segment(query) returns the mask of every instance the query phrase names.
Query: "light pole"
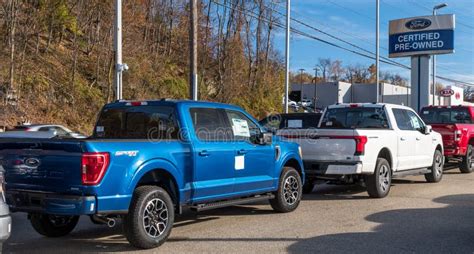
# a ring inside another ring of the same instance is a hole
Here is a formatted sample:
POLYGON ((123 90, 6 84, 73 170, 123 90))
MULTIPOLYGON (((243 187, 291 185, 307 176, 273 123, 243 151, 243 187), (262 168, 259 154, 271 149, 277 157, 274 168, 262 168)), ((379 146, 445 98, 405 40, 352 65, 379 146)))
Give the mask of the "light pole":
POLYGON ((380 41, 379 37, 380 31, 379 27, 380 19, 379 20, 380 12, 380 1, 378 0, 376 0, 376 102, 380 101, 379 100, 379 59, 380 53, 379 49, 380 47, 379 43, 380 41))
POLYGON ((314 97, 313 101, 314 111, 316 111, 317 107, 316 101, 317 99, 317 83, 318 73, 319 67, 316 66, 313 70, 315 71, 314 86, 314 97))
POLYGON ((291 0, 287 0, 287 4, 286 23, 286 35, 285 56, 285 89, 284 108, 284 112, 288 114, 288 106, 289 86, 289 64, 290 44, 290 16, 291 0))
MULTIPOLYGON (((436 73, 436 55, 433 55, 432 58, 432 105, 436 104, 435 103, 435 99, 436 73)), ((435 16, 437 15, 437 10, 448 6, 448 4, 446 3, 441 3, 443 4, 439 4, 433 7, 433 11, 432 15, 435 16)))
POLYGON ((114 32, 115 36, 114 37, 115 65, 114 82, 116 93, 116 99, 121 101, 122 97, 122 70, 123 72, 122 65, 122 0, 115 0, 115 9, 114 32))
POLYGON ((305 69, 299 69, 300 73, 300 88, 301 86, 300 95, 300 102, 302 102, 303 96, 303 76, 305 69))

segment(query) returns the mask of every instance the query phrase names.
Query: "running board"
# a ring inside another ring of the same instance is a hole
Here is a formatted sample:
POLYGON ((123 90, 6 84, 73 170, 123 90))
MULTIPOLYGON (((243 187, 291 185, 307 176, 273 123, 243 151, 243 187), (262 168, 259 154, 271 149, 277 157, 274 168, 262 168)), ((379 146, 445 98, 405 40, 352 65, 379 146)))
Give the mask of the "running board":
POLYGON ((250 197, 236 199, 230 200, 220 201, 202 204, 195 205, 190 207, 191 209, 192 210, 198 212, 203 211, 220 208, 235 205, 245 204, 250 203, 267 200, 275 198, 276 197, 272 194, 266 194, 262 195, 258 195, 250 197))
POLYGON ((396 172, 393 173, 393 177, 401 177, 417 175, 421 175, 429 173, 431 173, 431 170, 426 168, 421 168, 423 169, 407 170, 396 172))

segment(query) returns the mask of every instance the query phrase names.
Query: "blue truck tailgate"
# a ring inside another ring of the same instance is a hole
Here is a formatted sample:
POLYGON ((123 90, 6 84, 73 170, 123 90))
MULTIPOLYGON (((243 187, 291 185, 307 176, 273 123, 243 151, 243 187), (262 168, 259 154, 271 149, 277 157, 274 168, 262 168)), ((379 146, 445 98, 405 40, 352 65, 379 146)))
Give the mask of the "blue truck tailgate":
POLYGON ((50 192, 75 195, 80 194, 82 190, 81 173, 81 158, 83 150, 82 142, 77 140, 29 139, 6 139, 0 141, 0 166, 5 172, 6 189, 22 189, 45 192, 50 192))

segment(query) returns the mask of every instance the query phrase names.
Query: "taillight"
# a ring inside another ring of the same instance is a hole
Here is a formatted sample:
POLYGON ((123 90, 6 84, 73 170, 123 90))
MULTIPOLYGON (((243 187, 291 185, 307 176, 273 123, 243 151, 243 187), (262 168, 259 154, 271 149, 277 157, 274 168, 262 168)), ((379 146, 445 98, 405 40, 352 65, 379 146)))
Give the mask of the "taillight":
POLYGON ((454 141, 460 141, 462 136, 462 131, 460 130, 455 130, 454 135, 454 141))
POLYGON ((365 146, 368 140, 366 136, 354 136, 354 138, 356 142, 356 150, 354 155, 363 155, 365 151, 365 146))
POLYGON ((96 185, 100 183, 108 167, 110 161, 110 157, 109 153, 103 152, 93 152, 91 153, 84 153, 82 156, 82 163, 81 167, 82 173, 82 185, 96 185))
POLYGON ((148 105, 148 103, 144 101, 134 101, 130 102, 127 102, 126 105, 129 106, 144 106, 148 105))

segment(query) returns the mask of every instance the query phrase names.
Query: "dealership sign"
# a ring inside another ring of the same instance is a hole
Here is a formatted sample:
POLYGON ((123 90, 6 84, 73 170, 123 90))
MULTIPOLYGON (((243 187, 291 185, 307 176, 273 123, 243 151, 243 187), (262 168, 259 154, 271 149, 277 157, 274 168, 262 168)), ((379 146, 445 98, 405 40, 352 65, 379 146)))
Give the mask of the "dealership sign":
POLYGON ((419 55, 423 55, 446 54, 454 52, 454 37, 455 17, 451 13, 450 15, 427 16, 393 20, 389 24, 389 57, 401 57, 419 55))
POLYGON ((439 92, 441 96, 445 97, 449 97, 455 94, 454 90, 449 88, 445 89, 439 91, 441 92, 439 92))

